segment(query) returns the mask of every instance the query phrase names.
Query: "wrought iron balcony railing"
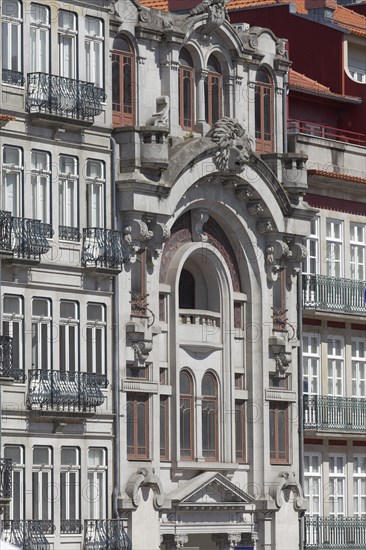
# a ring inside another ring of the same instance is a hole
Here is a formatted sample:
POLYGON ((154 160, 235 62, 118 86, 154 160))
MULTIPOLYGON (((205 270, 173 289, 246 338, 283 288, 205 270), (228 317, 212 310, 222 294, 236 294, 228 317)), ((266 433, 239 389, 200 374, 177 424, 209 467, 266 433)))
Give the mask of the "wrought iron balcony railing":
POLYGON ((40 370, 33 370, 29 372, 29 384, 27 400, 28 407, 32 410, 45 410, 71 412, 77 411, 82 412, 86 412, 95 411, 96 407, 101 406, 105 399, 101 389, 107 387, 108 381, 105 376, 93 373, 62 371, 40 370))
POLYGON ((342 549, 353 550, 364 550, 366 547, 366 519, 357 517, 327 517, 305 516, 305 550, 338 550, 342 549))
POLYGON ((11 500, 12 496, 12 459, 7 459, 1 458, 0 461, 0 500, 7 499, 11 500))
POLYGON ((12 344, 13 339, 11 337, 2 335, 0 338, 0 376, 11 378, 17 382, 24 383, 26 376, 23 369, 18 368, 14 367, 13 363, 12 344))
POLYGON ((11 212, 5 211, 0 211, 0 251, 11 252, 12 248, 12 241, 11 237, 12 231, 12 219, 11 212))
POLYGON ((22 72, 16 71, 15 71, 7 69, 2 69, 2 82, 6 84, 12 85, 23 86, 25 82, 25 79, 22 72))
POLYGON ((55 530, 52 520, 4 520, 2 526, 2 539, 24 550, 51 550, 51 545, 47 542, 46 534, 53 534, 55 530))
POLYGON ((61 519, 61 529, 60 529, 62 534, 81 534, 83 529, 83 528, 81 520, 67 520, 61 519))
POLYGON ((366 399, 315 395, 304 395, 304 425, 305 429, 323 430, 332 430, 353 432, 364 433, 366 424, 366 399))
POLYGON ((124 520, 120 519, 113 519, 111 520, 85 520, 84 535, 84 550, 132 550, 132 545, 124 527, 124 520))
POLYGON ((37 113, 84 121, 93 122, 95 116, 99 115, 102 111, 102 102, 106 100, 106 95, 103 89, 96 87, 94 83, 86 82, 50 74, 38 72, 38 73, 28 73, 28 83, 26 103, 26 108, 29 113, 37 113))
POLYGON ((79 242, 81 238, 81 234, 79 228, 75 227, 63 226, 59 226, 59 239, 62 240, 72 241, 79 242))
POLYGON ((303 309, 312 309, 312 308, 326 311, 330 311, 354 314, 366 314, 365 296, 366 282, 362 281, 340 278, 317 275, 303 275, 303 309))
POLYGON ((122 270, 122 264, 130 259, 127 247, 124 241, 122 232, 110 229, 94 228, 84 228, 83 232, 82 265, 86 267, 98 267, 122 270))
POLYGON ((12 253, 17 258, 40 260, 41 254, 45 254, 50 248, 47 238, 53 237, 53 230, 51 224, 44 224, 39 220, 17 217, 13 217, 10 212, 4 211, 0 211, 0 251, 12 253))

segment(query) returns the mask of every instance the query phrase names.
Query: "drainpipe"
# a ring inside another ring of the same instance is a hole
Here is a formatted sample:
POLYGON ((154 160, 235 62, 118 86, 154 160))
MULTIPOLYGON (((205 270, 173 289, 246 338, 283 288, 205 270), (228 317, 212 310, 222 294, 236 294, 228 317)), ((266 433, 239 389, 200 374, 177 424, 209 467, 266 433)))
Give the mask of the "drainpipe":
MULTIPOLYGON (((119 283, 118 276, 113 278, 112 317, 113 328, 112 335, 113 341, 112 345, 113 355, 113 398, 115 437, 113 453, 113 475, 114 479, 113 496, 113 518, 118 518, 118 499, 120 484, 120 388, 119 365, 119 347, 118 343, 119 335, 119 318, 118 314, 119 306, 119 283)), ((112 136, 110 139, 111 147, 111 190, 112 212, 112 229, 116 230, 118 226, 117 219, 116 192, 116 179, 115 175, 116 151, 117 145, 115 140, 112 136)))
POLYGON ((286 153, 288 152, 288 148, 287 127, 288 115, 287 111, 288 107, 287 99, 288 95, 288 72, 284 74, 283 81, 283 152, 286 153))
MULTIPOLYGON (((297 319, 299 344, 298 351, 298 415, 299 453, 299 482, 302 488, 304 488, 304 467, 303 463, 304 451, 304 422, 303 399, 303 349, 302 332, 303 328, 302 321, 302 270, 300 269, 297 276, 297 319)), ((298 549, 303 550, 304 538, 304 515, 299 520, 299 534, 300 540, 298 549)))

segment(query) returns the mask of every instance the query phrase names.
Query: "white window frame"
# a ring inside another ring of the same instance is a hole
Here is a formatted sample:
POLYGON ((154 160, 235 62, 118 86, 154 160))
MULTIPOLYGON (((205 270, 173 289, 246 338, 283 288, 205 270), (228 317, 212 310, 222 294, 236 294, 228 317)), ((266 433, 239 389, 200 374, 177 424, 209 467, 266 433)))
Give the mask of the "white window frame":
POLYGON ((52 364, 52 318, 51 309, 52 307, 51 300, 41 297, 33 297, 32 300, 32 368, 35 370, 51 370, 52 364), (47 315, 35 315, 33 309, 35 300, 44 301, 47 305, 47 315), (44 344, 43 339, 47 339, 44 344))
POLYGON ((366 224, 356 223, 351 223, 350 226, 350 275, 351 279, 365 281, 366 279, 366 224), (361 240, 358 240, 357 231, 360 227, 362 232, 361 240), (359 252, 361 256, 361 261, 360 263, 359 256, 359 252))
POLYGON ((60 328, 59 343, 60 344, 59 351, 59 367, 61 371, 78 372, 79 370, 79 305, 77 301, 61 300, 60 303, 60 323, 59 330, 60 328), (66 318, 61 316, 61 309, 63 302, 74 306, 74 316, 66 318), (64 346, 63 350, 64 360, 64 364, 62 364, 61 357, 61 348, 62 344, 61 331, 64 331, 64 346), (73 349, 71 349, 72 333, 74 333, 73 339, 74 343, 73 349), (70 361, 70 360, 73 356, 74 360, 73 366, 70 361))
POLYGON ((329 337, 327 343, 327 365, 328 387, 328 396, 344 396, 344 388, 345 366, 345 353, 344 338, 340 336, 329 337), (338 355, 331 351, 331 346, 335 349, 335 342, 339 341, 341 344, 342 355, 338 355), (341 368, 341 376, 337 376, 337 364, 340 364, 341 368), (337 382, 340 381, 340 391, 337 390, 337 382))
POLYGON ((85 19, 85 46, 86 68, 86 80, 89 82, 93 82, 97 87, 102 88, 104 87, 104 31, 103 20, 94 17, 86 16, 85 19), (88 32, 88 22, 90 21, 97 22, 99 26, 99 34, 88 32), (97 69, 98 65, 98 56, 99 58, 99 70, 97 69))
POLYGON ((71 79, 77 79, 78 70, 77 69, 77 15, 70 11, 60 9, 58 13, 58 36, 59 58, 59 75, 71 79), (61 23, 61 18, 64 13, 68 15, 73 21, 73 25, 70 27, 61 23), (70 57, 70 68, 66 68, 67 50, 66 41, 70 41, 70 48, 71 52, 70 57))
POLYGON ((5 519, 16 520, 24 520, 24 507, 25 485, 25 456, 24 447, 21 445, 16 445, 10 444, 4 446, 4 457, 9 458, 7 451, 11 448, 19 449, 20 463, 13 461, 12 476, 12 498, 9 507, 5 507, 5 519))
POLYGON ((4 27, 7 26, 7 52, 2 47, 2 68, 11 71, 18 72, 22 72, 22 22, 23 24, 22 15, 22 3, 18 0, 12 0, 12 2, 18 6, 17 14, 11 13, 12 10, 7 10, 5 1, 3 1, 2 12, 2 39, 4 44, 5 36, 4 27), (13 43, 12 38, 13 32, 17 32, 17 39, 16 44, 17 51, 13 53, 13 43))
POLYGON ((33 456, 32 465, 32 497, 33 519, 36 520, 53 520, 53 451, 51 447, 41 445, 33 446, 32 452, 33 456), (48 455, 48 462, 43 464, 34 464, 34 454, 35 450, 40 448, 47 449, 48 455), (37 503, 34 498, 36 496, 35 485, 37 482, 39 499, 37 503), (44 509, 44 504, 46 501, 45 507, 44 509), (43 513, 47 510, 46 514, 43 513))
POLYGON ((23 178, 24 174, 23 159, 23 152, 21 148, 4 144, 2 154, 3 189, 2 200, 3 205, 1 209, 11 212, 12 216, 21 217, 23 202, 23 178), (15 151, 18 158, 16 163, 9 163, 5 162, 6 153, 10 150, 15 151), (13 194, 17 195, 9 202, 8 183, 9 176, 15 176, 15 180, 12 186, 14 189, 13 194))
POLYGON ((329 515, 333 517, 338 516, 347 516, 347 502, 346 498, 347 494, 346 479, 346 455, 342 454, 329 454, 329 493, 328 497, 329 501, 329 515), (338 470, 338 463, 340 460, 342 464, 342 469, 340 473, 338 470), (332 461, 335 467, 332 471, 332 461), (332 511, 332 505, 334 509, 332 511))
POLYGON ((311 395, 321 394, 320 362, 321 358, 320 341, 320 335, 316 333, 303 333, 303 373, 304 383, 307 382, 307 392, 304 387, 304 393, 311 395), (312 341, 315 341, 317 351, 316 353, 312 352, 312 341), (313 372, 313 361, 316 361, 316 373, 313 372))
POLYGON ((344 233, 343 222, 342 220, 327 218, 326 221, 326 254, 327 276, 340 278, 344 276, 343 237, 344 233), (341 237, 336 237, 335 227, 337 226, 340 228, 339 232, 341 237), (339 259, 337 259, 337 250, 339 253, 339 259), (330 229, 329 234, 328 233, 328 228, 330 229))
POLYGON ((36 150, 32 150, 31 155, 31 165, 32 207, 32 217, 41 221, 46 224, 50 224, 51 222, 50 208, 51 198, 51 158, 50 153, 36 150), (44 158, 44 163, 42 163, 40 168, 37 161, 37 157, 44 158))
POLYGON ((351 343, 352 365, 352 397, 357 398, 365 398, 366 384, 366 343, 364 338, 352 338, 351 343), (363 348, 363 354, 362 351, 362 346, 363 348))
POLYGON ((30 6, 30 63, 31 73, 39 72, 48 73, 49 71, 50 34, 50 8, 41 4, 32 2, 30 6), (46 13, 46 18, 41 16, 46 13), (43 42, 45 46, 43 50, 42 46, 43 42))
POLYGON ((94 228, 104 228, 104 209, 105 177, 105 166, 104 161, 88 159, 86 162, 86 174, 87 212, 87 227, 94 228), (99 165, 100 171, 100 177, 91 177, 89 174, 89 169, 92 163, 99 165))
POLYGON ((319 218, 317 217, 311 221, 311 232, 307 240, 307 256, 304 262, 303 269, 303 273, 309 275, 315 275, 319 273, 319 218), (313 246, 315 254, 311 254, 312 248, 313 246), (316 264, 313 269, 312 263, 316 264))
POLYGON ((87 303, 86 346, 87 344, 87 371, 98 374, 106 375, 105 348, 106 350, 106 308, 104 304, 92 303, 87 303), (88 310, 88 306, 101 307, 102 316, 101 314, 102 320, 93 319, 89 317, 88 310), (99 354, 101 358, 101 363, 99 366, 97 359, 99 354), (98 352, 98 341, 101 349, 98 352), (99 341, 98 338, 98 333, 100 336, 99 341))
POLYGON ((78 187, 79 183, 78 164, 78 158, 67 155, 60 155, 59 188, 59 225, 72 228, 78 228, 79 224, 78 215, 78 187), (73 171, 68 173, 61 172, 61 159, 65 159, 73 165, 73 171))
POLYGON ((89 519, 103 519, 107 517, 107 450, 99 447, 90 447, 88 450, 88 483, 89 519), (92 462, 90 454, 94 451, 102 451, 103 455, 103 464, 96 465, 92 462))
POLYGON ((365 455, 354 455, 353 458, 353 513, 354 517, 366 518, 366 460, 365 455))
POLYGON ((80 460, 80 449, 77 447, 61 447, 60 484, 61 491, 60 496, 61 501, 60 506, 61 521, 76 521, 80 520, 80 473, 81 469, 80 460), (62 464, 62 454, 64 450, 69 450, 71 449, 76 451, 76 464, 62 464), (74 504, 74 515, 71 511, 70 504, 72 498, 75 498, 74 504), (70 490, 74 487, 74 491, 70 490))
POLYGON ((322 457, 321 453, 305 453, 304 458, 304 493, 306 500, 307 498, 308 505, 306 514, 312 516, 321 516, 323 512, 322 507, 323 498, 322 495, 323 490, 322 475, 322 457), (314 470, 314 460, 318 461, 318 468, 314 470), (318 510, 316 510, 316 498, 318 498, 318 510), (317 487, 319 491, 315 491, 317 487))
POLYGON ((359 68, 349 66, 348 69, 353 79, 357 82, 366 84, 366 71, 359 68))
POLYGON ((24 320, 23 299, 21 296, 6 294, 3 297, 3 334, 13 338, 13 342, 12 346, 13 352, 13 368, 24 369, 23 353, 24 345, 24 320), (19 313, 14 312, 10 313, 5 311, 5 299, 7 298, 17 299, 19 304, 19 313), (18 365, 16 361, 14 334, 16 334, 15 325, 18 325, 18 330, 19 340, 16 352, 18 356, 18 365))

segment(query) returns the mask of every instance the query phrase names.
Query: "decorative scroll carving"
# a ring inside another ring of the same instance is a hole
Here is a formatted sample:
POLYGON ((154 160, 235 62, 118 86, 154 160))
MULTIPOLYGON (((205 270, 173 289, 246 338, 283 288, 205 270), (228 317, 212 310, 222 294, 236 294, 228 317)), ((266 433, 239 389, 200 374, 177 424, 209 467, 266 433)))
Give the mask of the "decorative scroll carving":
POLYGON ((271 495, 274 499, 277 507, 280 509, 285 503, 284 499, 283 494, 285 490, 291 490, 296 496, 293 501, 294 510, 298 512, 302 512, 306 510, 306 504, 302 488, 299 482, 297 481, 295 472, 282 471, 277 477, 271 489, 271 495))
POLYGON ((277 374, 279 378, 285 378, 289 374, 285 371, 287 371, 292 361, 292 354, 287 352, 282 352, 274 354, 274 360, 275 358, 277 374))
POLYGON ((153 490, 154 494, 154 500, 153 500, 155 508, 160 509, 163 507, 165 498, 162 484, 158 476, 155 475, 154 470, 147 468, 140 468, 136 473, 131 475, 126 485, 125 490, 126 493, 131 500, 133 505, 137 508, 141 502, 141 498, 138 494, 139 489, 144 486, 149 487, 153 490))
POLYGON ((289 247, 284 241, 277 240, 272 243, 266 247, 265 254, 265 261, 266 265, 267 277, 269 281, 276 281, 278 277, 278 273, 285 269, 285 265, 283 261, 289 258, 291 254, 289 247))
POLYGON ((192 224, 192 235, 193 241, 198 241, 207 242, 208 238, 206 234, 203 231, 203 225, 208 221, 209 217, 209 212, 206 210, 201 210, 195 209, 197 210, 192 210, 191 214, 192 224))
POLYGON ((133 346, 135 362, 139 364, 143 364, 147 360, 149 355, 152 350, 153 346, 152 341, 147 341, 141 340, 133 344, 133 346))
POLYGON ((180 534, 176 535, 174 536, 176 547, 178 549, 183 548, 186 543, 187 545, 188 539, 188 535, 180 534))
POLYGON ((169 96, 165 96, 161 96, 156 99, 156 113, 152 115, 152 117, 147 121, 146 126, 160 126, 169 127, 169 121, 170 101, 169 96))
POLYGON ((249 161, 252 151, 252 143, 246 134, 244 129, 236 119, 232 119, 228 117, 224 117, 213 125, 207 135, 214 142, 218 145, 219 149, 215 153, 213 161, 218 171, 224 171, 229 170, 238 173, 242 172, 245 166, 249 161))

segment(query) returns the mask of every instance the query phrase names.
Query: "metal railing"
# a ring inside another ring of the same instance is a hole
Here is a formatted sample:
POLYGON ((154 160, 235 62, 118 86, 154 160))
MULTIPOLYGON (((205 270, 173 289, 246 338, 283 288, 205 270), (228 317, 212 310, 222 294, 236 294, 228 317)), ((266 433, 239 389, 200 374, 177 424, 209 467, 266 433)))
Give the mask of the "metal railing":
POLYGON ((101 389, 107 387, 108 381, 105 376, 93 373, 62 371, 40 370, 33 370, 29 372, 29 383, 27 401, 28 407, 33 410, 49 410, 69 412, 77 411, 82 412, 95 411, 96 407, 101 406, 105 399, 101 389))
POLYGON ((304 395, 304 425, 305 429, 313 429, 345 431, 364 433, 366 424, 366 399, 315 395, 304 395))
POLYGON ((2 69, 2 82, 6 84, 12 85, 23 86, 25 82, 25 79, 22 72, 6 69, 2 69))
POLYGON ((65 240, 79 242, 81 238, 81 234, 79 228, 75 227, 63 226, 59 226, 59 239, 61 240, 65 240))
POLYGON ((36 113, 52 115, 78 120, 93 122, 95 116, 99 115, 102 111, 102 103, 107 98, 104 90, 97 87, 92 83, 45 73, 38 72, 28 74, 26 108, 29 113, 36 113))
POLYGON ((98 267, 116 269, 122 269, 122 264, 130 259, 127 247, 124 241, 122 232, 110 229, 94 228, 84 228, 83 232, 82 265, 86 267, 98 267))
POLYGON ((61 519, 61 521, 60 530, 62 534, 81 534, 83 529, 83 528, 81 520, 69 520, 61 519))
POLYGON ((318 138, 324 138, 359 145, 366 146, 366 134, 351 131, 340 128, 338 128, 316 122, 314 122, 296 119, 289 119, 287 126, 289 133, 299 133, 312 136, 318 138))
POLYGON ((0 458, 0 499, 11 499, 12 497, 12 460, 8 459, 0 458))
POLYGON ((11 240, 12 219, 11 212, 5 211, 0 211, 0 250, 2 251, 11 252, 12 238, 11 240))
POLYGON ((2 539, 24 550, 51 550, 51 546, 48 542, 45 535, 54 533, 55 527, 51 520, 4 520, 2 526, 2 539))
POLYGON ((12 346, 13 340, 11 336, 6 336, 0 335, 0 376, 12 378, 17 382, 24 383, 26 376, 24 370, 19 368, 14 367, 13 363, 13 359, 12 346))
POLYGON ((366 519, 357 517, 325 517, 305 516, 305 550, 326 550, 331 549, 338 550, 343 549, 352 550, 359 549, 365 550, 366 546, 366 519))
POLYGON ((365 298, 366 282, 362 281, 319 275, 303 275, 303 309, 313 308, 328 311, 333 311, 345 313, 360 314, 358 313, 366 314, 366 309, 365 298))
POLYGON ((84 550, 132 550, 132 544, 124 528, 125 520, 121 519, 112 519, 110 520, 85 520, 84 533, 84 550))

